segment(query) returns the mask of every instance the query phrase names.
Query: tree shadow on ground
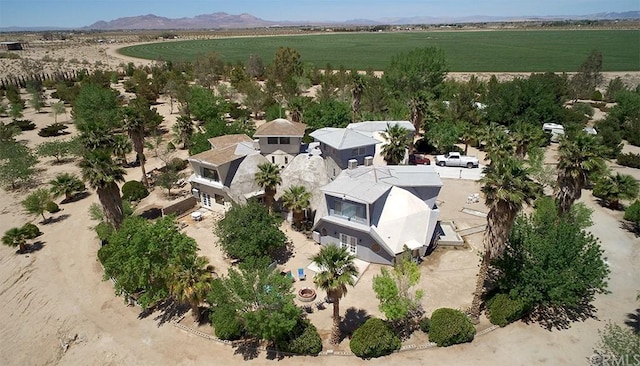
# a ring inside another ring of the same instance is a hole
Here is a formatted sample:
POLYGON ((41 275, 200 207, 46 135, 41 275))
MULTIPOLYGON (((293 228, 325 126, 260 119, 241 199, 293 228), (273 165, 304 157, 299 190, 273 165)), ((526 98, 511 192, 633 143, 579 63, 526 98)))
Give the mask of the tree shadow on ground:
POLYGON ((68 214, 63 214, 53 217, 53 216, 49 218, 46 220, 46 224, 51 224, 59 222, 65 220, 71 216, 68 214))
POLYGON ((293 243, 290 241, 284 245, 274 250, 272 254, 272 258, 280 265, 284 264, 293 256, 293 252, 294 248, 293 243))
POLYGON ((162 211, 161 209, 157 207, 153 207, 142 212, 139 216, 140 216, 146 219, 151 220, 158 218, 162 216, 162 211))
POLYGON ((36 242, 29 244, 26 245, 25 250, 21 252, 18 248, 16 253, 19 254, 30 254, 36 252, 40 250, 45 246, 43 241, 37 241, 36 242))
POLYGON ((630 327, 635 334, 639 334, 640 336, 640 308, 636 308, 635 313, 628 313, 627 316, 627 320, 625 320, 625 324, 630 327))
POLYGON ((269 360, 275 360, 279 361, 284 359, 286 357, 292 358, 295 355, 291 353, 278 351, 274 349, 269 348, 266 352, 266 358, 269 360))
POLYGON ((169 298, 162 301, 155 306, 150 307, 142 310, 138 317, 139 319, 143 319, 157 312, 159 314, 153 318, 158 322, 158 327, 159 327, 172 320, 182 317, 190 309, 189 305, 181 304, 177 302, 171 298, 169 298))
POLYGON ((66 198, 61 201, 61 205, 62 204, 72 203, 83 199, 89 196, 91 194, 87 191, 84 191, 74 195, 68 199, 66 198))
POLYGON ((347 309, 344 317, 339 326, 340 332, 340 341, 344 340, 345 337, 350 337, 356 329, 371 317, 366 310, 362 309, 358 309, 351 307, 347 309))
POLYGON ((242 359, 246 361, 254 359, 260 354, 260 340, 256 339, 245 339, 234 342, 235 351, 234 349, 234 355, 240 354, 244 358, 242 359))
POLYGON ((622 221, 620 225, 620 228, 632 233, 636 236, 634 237, 640 237, 640 228, 639 226, 632 222, 626 221, 622 221))
POLYGON ((589 319, 598 319, 596 315, 597 308, 586 301, 574 308, 564 307, 549 307, 536 309, 522 320, 528 324, 534 321, 544 328, 550 331, 554 329, 559 330, 568 329, 573 322, 582 321, 589 319))
POLYGON ((77 158, 71 157, 63 157, 65 158, 61 158, 58 160, 54 159, 51 163, 51 165, 63 165, 67 163, 69 163, 75 160, 77 158))

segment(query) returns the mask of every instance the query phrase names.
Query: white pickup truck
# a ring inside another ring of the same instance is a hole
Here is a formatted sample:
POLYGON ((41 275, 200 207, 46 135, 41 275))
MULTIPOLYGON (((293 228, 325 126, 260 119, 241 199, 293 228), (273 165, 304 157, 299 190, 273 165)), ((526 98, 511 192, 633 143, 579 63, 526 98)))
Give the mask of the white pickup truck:
POLYGON ((461 167, 473 168, 479 166, 479 160, 473 156, 469 156, 461 155, 457 152, 450 152, 444 155, 437 155, 435 161, 438 166, 461 167))

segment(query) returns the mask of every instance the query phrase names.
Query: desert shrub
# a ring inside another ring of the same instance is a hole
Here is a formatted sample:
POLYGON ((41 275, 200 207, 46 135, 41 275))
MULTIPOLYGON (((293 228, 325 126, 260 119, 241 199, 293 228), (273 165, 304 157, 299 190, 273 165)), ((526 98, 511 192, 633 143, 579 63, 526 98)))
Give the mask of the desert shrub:
POLYGON ((640 168, 640 154, 628 153, 622 153, 618 155, 617 159, 617 163, 624 166, 635 168, 640 168))
POLYGON ((635 200, 634 202, 625 209, 624 218, 624 219, 635 223, 636 227, 640 226, 640 202, 639 200, 635 200))
POLYGON ((401 342, 399 338, 385 322, 377 318, 370 318, 354 332, 353 336, 350 342, 350 349, 355 355, 361 358, 373 358, 387 355, 401 348, 401 342))
POLYGON ((22 226, 22 229, 27 239, 32 239, 37 237, 43 234, 35 224, 29 223, 27 223, 22 226))
POLYGON ((52 201, 48 201, 45 206, 45 210, 50 213, 55 213, 60 211, 60 209, 58 205, 54 202, 52 201))
POLYGON ((519 299, 513 299, 507 294, 500 293, 496 295, 487 303, 489 320, 494 324, 503 327, 512 322, 520 318, 524 313, 524 302, 519 299))
POLYGON ((18 59, 22 58, 18 54, 9 52, 0 52, 0 59, 18 59))
POLYGON ((174 158, 169 161, 167 165, 167 169, 171 171, 177 172, 181 171, 186 168, 188 164, 187 160, 182 159, 178 158, 174 158))
POLYGON ((99 240, 101 240, 103 243, 107 241, 109 237, 113 234, 115 230, 113 226, 112 226, 108 223, 103 221, 98 224, 94 227, 94 229, 99 240))
POLYGON ((210 319, 214 328, 216 337, 225 340, 236 340, 240 338, 242 334, 243 328, 242 324, 238 318, 234 308, 222 306, 218 306, 211 312, 210 319))
POLYGON ((580 113, 588 116, 591 117, 594 115, 594 109, 590 104, 581 102, 580 102, 573 104, 573 110, 580 113))
POLYGON ((597 90, 593 91, 593 92, 591 96, 591 99, 595 101, 602 101, 603 97, 601 92, 597 90))
POLYGON ((429 333, 430 327, 430 320, 428 317, 424 317, 420 320, 419 325, 421 330, 425 333, 429 333))
POLYGON ((469 318, 462 312, 455 309, 445 308, 441 308, 436 310, 432 313, 429 337, 429 340, 436 343, 439 347, 445 347, 456 344, 468 342, 472 341, 475 335, 476 331, 469 318))
POLYGON ((287 352, 299 354, 316 355, 322 350, 322 340, 315 326, 305 319, 300 319, 294 329, 283 339, 278 340, 277 343, 278 349, 287 352))
POLYGON ((62 135, 68 133, 63 131, 69 128, 65 125, 61 123, 55 123, 42 128, 38 133, 38 135, 42 137, 49 137, 62 135))
POLYGON ((175 151, 176 149, 175 144, 171 143, 173 142, 168 142, 167 145, 167 151, 175 151))
POLYGON ((35 122, 34 124, 31 120, 24 120, 14 119, 11 123, 7 124, 10 126, 14 126, 18 128, 22 131, 26 131, 33 130, 36 128, 35 122))
POLYGON ((147 189, 141 182, 137 181, 127 181, 122 187, 122 199, 129 201, 137 201, 150 195, 147 189))
POLYGON ((608 109, 605 102, 594 102, 590 104, 594 107, 602 111, 603 112, 607 112, 608 110, 608 109))

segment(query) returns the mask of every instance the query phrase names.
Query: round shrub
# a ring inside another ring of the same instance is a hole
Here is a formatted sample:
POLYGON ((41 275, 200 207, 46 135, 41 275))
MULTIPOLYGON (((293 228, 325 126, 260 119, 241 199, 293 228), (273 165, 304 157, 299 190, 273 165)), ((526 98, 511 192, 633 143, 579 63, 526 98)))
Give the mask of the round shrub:
POLYGON ((317 355, 322 349, 322 340, 318 332, 316 327, 307 320, 298 321, 297 327, 292 331, 291 338, 278 343, 278 348, 284 351, 300 354, 317 355))
POLYGON ((29 223, 27 223, 23 225, 21 229, 22 229, 27 239, 32 239, 37 237, 43 234, 35 224, 29 223))
POLYGON ((187 161, 179 158, 172 158, 167 165, 167 169, 171 171, 177 172, 181 171, 187 167, 188 163, 187 161))
POLYGON ((59 207, 55 202, 51 201, 48 201, 45 206, 45 210, 50 213, 55 213, 60 211, 59 207))
POLYGON ((436 310, 432 313, 429 336, 429 340, 441 347, 445 347, 456 344, 468 342, 472 341, 476 332, 475 328, 468 317, 462 312, 455 309, 445 308, 441 308, 436 310))
POLYGON ((238 320, 236 312, 234 308, 223 306, 219 306, 210 314, 210 319, 214 328, 216 337, 217 337, 223 340, 236 340, 241 337, 243 329, 242 323, 238 320))
POLYGON ((487 303, 489 320, 494 324, 503 327, 512 322, 520 318, 524 313, 524 302, 519 299, 513 299, 507 294, 497 294, 487 303))
POLYGON ((430 320, 428 317, 424 317, 420 320, 419 325, 421 330, 425 333, 429 333, 430 325, 430 320))
POLYGON ((632 204, 627 207, 624 214, 624 219, 630 221, 631 221, 637 224, 640 224, 640 202, 639 200, 635 200, 632 204))
POLYGON ((137 181, 127 181, 122 187, 122 199, 129 201, 137 201, 150 195, 147 189, 141 182, 137 181))
POLYGON ((399 338, 385 322, 377 318, 372 318, 367 321, 355 331, 350 342, 350 350, 357 356, 363 358, 373 358, 387 355, 401 348, 401 342, 399 338))
POLYGON ((595 101, 602 101, 603 97, 600 91, 596 90, 592 92, 591 99, 595 101))

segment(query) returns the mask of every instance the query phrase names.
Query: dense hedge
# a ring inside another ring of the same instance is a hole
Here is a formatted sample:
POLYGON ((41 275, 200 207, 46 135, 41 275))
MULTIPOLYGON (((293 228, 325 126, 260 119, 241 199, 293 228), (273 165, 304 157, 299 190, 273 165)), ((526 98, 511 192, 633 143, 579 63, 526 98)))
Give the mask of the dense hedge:
POLYGON ((617 157, 617 163, 623 166, 625 166, 635 168, 640 168, 640 154, 628 153, 620 153, 617 157))
POLYGON ((355 331, 350 342, 350 350, 357 356, 363 358, 372 358, 387 355, 401 348, 401 341, 389 326, 383 320, 376 318, 372 318, 367 321, 355 331))
POLYGON ((632 222, 636 224, 636 228, 640 227, 640 201, 636 199, 631 205, 626 208, 624 215, 624 219, 632 222))
POLYGON ((430 319, 427 317, 425 317, 421 319, 419 323, 420 329, 425 333, 429 333, 430 325, 430 319))
POLYGON ((23 225, 21 229, 22 229, 27 239, 32 239, 37 237, 43 234, 35 224, 29 223, 27 223, 23 225))
POLYGON ((186 168, 188 164, 187 160, 182 159, 178 158, 172 158, 167 165, 167 170, 178 172, 186 168))
POLYGON ((137 181, 127 181, 122 187, 122 199, 129 201, 137 201, 150 195, 147 189, 141 182, 137 181))
POLYGON ((237 340, 242 336, 243 326, 237 316, 235 309, 230 307, 218 306, 210 313, 210 319, 214 328, 216 337, 217 337, 223 340, 237 340))
POLYGON ((432 313, 429 336, 429 340, 436 343, 439 347, 445 347, 456 344, 468 342, 472 341, 476 332, 475 328, 468 317, 462 312, 458 310, 447 308, 441 308, 436 310, 432 313))
POLYGON ((494 324, 503 327, 512 322, 520 318, 525 313, 525 305, 523 301, 519 299, 511 299, 508 294, 497 294, 487 303, 489 320, 494 324))
POLYGON ((305 319, 301 319, 296 326, 285 339, 282 339, 277 342, 278 349, 287 352, 309 355, 316 355, 322 351, 322 340, 315 326, 305 319))

